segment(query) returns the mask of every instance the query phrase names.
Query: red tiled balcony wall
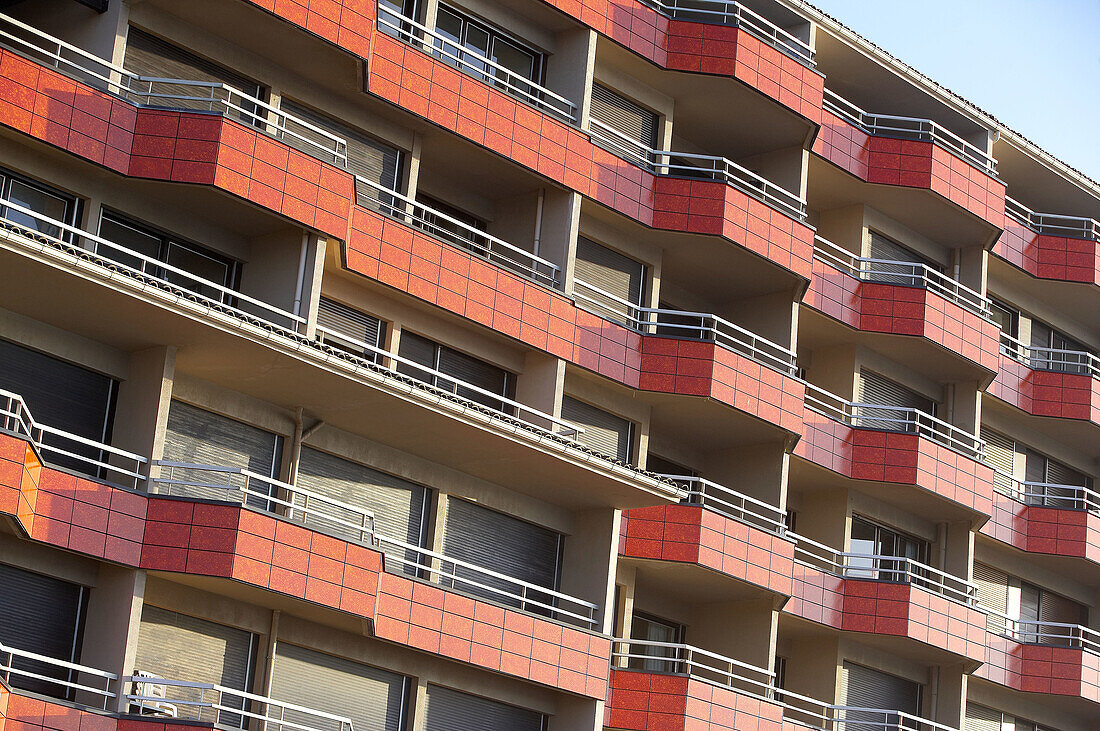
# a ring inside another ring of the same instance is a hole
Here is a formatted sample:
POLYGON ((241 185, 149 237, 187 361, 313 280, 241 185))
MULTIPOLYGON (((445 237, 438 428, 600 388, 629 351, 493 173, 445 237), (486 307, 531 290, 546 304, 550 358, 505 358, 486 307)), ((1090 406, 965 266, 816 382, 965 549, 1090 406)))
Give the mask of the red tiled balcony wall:
POLYGON ((161 718, 147 720, 132 718, 118 718, 113 714, 74 707, 31 696, 23 695, 19 690, 7 691, 0 683, 0 706, 6 696, 7 713, 0 712, 0 722, 7 720, 7 725, 0 723, 0 728, 12 731, 198 731, 211 728, 209 724, 195 724, 161 718))
POLYGON ((965 606, 911 584, 857 579, 844 579, 796 561, 791 597, 783 608, 784 612, 846 631, 871 633, 907 637, 978 662, 985 661, 986 615, 974 608, 965 606))
POLYGON ((176 182, 212 185, 342 240, 346 236, 349 205, 354 197, 353 177, 291 148, 245 125, 217 114, 176 112, 138 107, 0 48, 0 123, 125 175, 176 182))
POLYGON ((370 38, 373 31, 377 0, 246 0, 362 58, 369 58, 370 38))
POLYGON ((1069 695, 1100 703, 1100 656, 1077 648, 1022 644, 1008 638, 989 633, 985 663, 974 673, 980 677, 1017 690, 1053 695, 1069 695))
POLYGON ((992 510, 993 482, 992 468, 919 435, 855 428, 806 408, 803 436, 796 446, 794 455, 853 479, 908 484, 924 489, 985 515, 992 510))
POLYGON ((992 518, 980 528, 983 534, 1024 551, 1080 558, 1100 563, 1100 516, 1088 511, 1028 505, 998 491, 994 494, 992 518))
POLYGON ((1000 332, 995 324, 925 288, 862 281, 815 258, 810 286, 803 301, 809 306, 856 329, 873 332, 923 337, 992 371, 996 371, 999 363, 1000 332))
POLYGON ((1100 242, 1089 239, 1070 238, 1036 233, 1012 217, 1005 215, 1004 230, 993 249, 993 253, 1034 276, 1041 278, 1100 285, 1100 242))
POLYGON ((931 142, 903 140, 869 135, 840 117, 824 110, 820 132, 814 143, 813 152, 866 182, 929 189, 999 228, 1003 227, 1005 216, 1004 210, 1005 184, 931 142))
POLYGON ((791 593, 791 577, 793 566, 793 542, 697 505, 669 505, 627 510, 622 523, 621 554, 626 557, 696 564, 745 581, 786 596, 791 593))
POLYGON ((1002 354, 997 375, 988 390, 990 394, 1028 413, 1035 415, 1085 420, 1100 424, 1100 378, 1084 375, 1032 369, 1022 363, 1002 354))
POLYGON ((556 120, 419 51, 384 34, 376 34, 368 82, 370 92, 581 193, 647 225, 664 229, 719 235, 808 279, 810 275, 813 231, 809 227, 720 181, 693 181, 656 176, 626 162, 593 144, 587 134, 556 120))
POLYGON ((634 731, 650 731, 656 729, 683 731, 743 731, 750 728, 759 731, 780 731, 783 727, 783 709, 780 705, 684 675, 671 675, 613 668, 610 680, 611 687, 605 712, 605 727, 634 731))
POLYGON ((597 699, 606 697, 611 648, 609 638, 538 618, 490 603, 459 595, 402 576, 386 573, 381 575, 375 631, 377 637, 489 669, 597 699))
POLYGON ((394 220, 353 205, 352 224, 344 258, 348 269, 413 295, 559 357, 637 389, 709 397, 795 433, 800 427, 803 390, 797 381, 714 344, 643 335, 584 311, 562 294, 536 284, 394 220))

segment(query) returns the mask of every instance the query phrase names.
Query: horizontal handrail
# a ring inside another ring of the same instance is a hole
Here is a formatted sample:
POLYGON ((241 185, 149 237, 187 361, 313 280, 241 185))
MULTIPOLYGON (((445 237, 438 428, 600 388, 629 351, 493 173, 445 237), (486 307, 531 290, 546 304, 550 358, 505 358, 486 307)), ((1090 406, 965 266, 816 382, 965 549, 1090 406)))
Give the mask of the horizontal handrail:
POLYGON ((823 731, 959 731, 955 728, 899 710, 871 708, 828 703, 784 689, 776 692, 784 705, 784 720, 806 727, 823 731))
POLYGON ((644 333, 652 334, 671 329, 673 336, 715 342, 729 350, 743 355, 762 365, 786 375, 796 374, 795 357, 793 351, 713 314, 657 308, 641 307, 579 279, 574 279, 574 297, 583 309, 595 309, 597 313, 609 310, 626 319, 626 326, 644 333))
POLYGON ((170 496, 210 498, 212 494, 226 501, 251 506, 258 502, 264 511, 306 524, 312 519, 336 525, 361 543, 373 543, 375 518, 372 512, 312 491, 237 467, 209 465, 158 460, 151 463, 167 471, 149 480, 149 492, 170 496))
POLYGON ((989 615, 989 627, 1007 637, 1024 644, 1035 644, 1068 647, 1084 650, 1100 656, 1100 632, 1079 624, 1036 620, 1026 620, 1010 617, 1002 612, 983 606, 979 607, 989 615))
POLYGON ((855 278, 866 281, 924 288, 992 322, 992 301, 987 297, 923 263, 886 260, 858 256, 819 236, 815 236, 814 256, 823 262, 855 278))
POLYGON ((865 428, 916 434, 978 461, 984 461, 985 443, 980 437, 914 408, 879 405, 851 402, 805 381, 806 394, 805 399, 806 408, 857 428, 865 428))
POLYGON ((1005 201, 1005 213, 1012 217, 1036 233, 1047 235, 1071 238, 1089 239, 1100 242, 1100 222, 1093 218, 1047 213, 1037 213, 1018 201, 1006 196, 1005 201))
POLYGON ((591 118, 589 122, 589 132, 592 139, 610 152, 656 175, 713 180, 725 183, 796 220, 804 221, 807 213, 807 205, 804 199, 767 179, 724 157, 692 153, 657 150, 646 147, 597 119, 591 118))
POLYGON ((394 561, 418 574, 425 574, 433 583, 460 590, 464 587, 480 593, 488 592, 498 602, 507 603, 518 602, 518 606, 526 611, 545 612, 552 617, 590 628, 595 627, 598 605, 562 592, 521 580, 494 570, 383 535, 377 535, 378 546, 384 549, 388 546, 391 550, 386 552, 386 562, 394 561), (507 589, 498 585, 505 584, 507 589))
POLYGON ((260 721, 265 728, 286 729, 294 731, 353 731, 353 721, 347 717, 254 694, 210 683, 176 680, 144 674, 123 677, 123 682, 131 687, 131 692, 125 695, 126 700, 144 714, 186 717, 178 713, 178 708, 192 708, 197 720, 206 720, 202 713, 205 708, 213 711, 213 724, 240 728, 246 728, 245 718, 260 721), (289 720, 285 718, 288 713, 300 720, 289 720), (232 722, 222 721, 223 714, 231 718, 232 722), (172 710, 171 714, 163 712, 166 705, 172 710))
POLYGON ((646 3, 671 19, 696 21, 744 28, 760 40, 810 68, 815 67, 815 52, 809 44, 748 8, 732 0, 642 0, 646 3))
POLYGON ((48 463, 50 455, 77 461, 91 468, 89 475, 97 477, 102 474, 121 477, 134 489, 145 478, 141 467, 149 461, 143 456, 49 426, 37 423, 20 395, 0 389, 0 424, 3 428, 26 438, 37 448, 48 463), (77 452, 80 446, 91 447, 99 453, 99 458, 77 452))
POLYGON ((785 531, 785 511, 763 501, 702 478, 693 476, 662 474, 661 476, 671 480, 681 486, 684 492, 683 502, 702 505, 722 514, 774 534, 783 535, 785 531))
POLYGON ((1028 505, 1065 509, 1084 510, 1100 514, 1100 493, 1087 486, 1022 480, 994 466, 994 486, 999 492, 1028 505))
POLYGON ((551 288, 560 286, 560 268, 555 264, 443 213, 431 207, 360 176, 356 176, 357 181, 370 191, 362 195, 380 212, 407 224, 421 229, 446 242, 551 288), (459 230, 438 225, 440 220, 459 230))
POLYGON ((392 9, 380 7, 377 22, 382 32, 426 53, 443 58, 445 62, 456 64, 465 73, 493 86, 502 87, 506 93, 523 102, 571 123, 576 122, 576 105, 564 97, 464 46, 460 46, 450 39, 408 17, 395 13, 392 9), (471 62, 470 57, 477 59, 471 62))
POLYGON ((44 684, 57 686, 66 698, 75 691, 102 697, 103 708, 107 709, 110 699, 115 698, 117 694, 110 689, 118 679, 118 675, 95 668, 19 649, 0 642, 0 656, 7 655, 6 662, 0 663, 0 673, 6 683, 13 684, 13 678, 29 681, 35 684, 44 684), (44 665, 64 671, 66 679, 53 677, 17 665, 17 661, 44 665), (84 676, 98 680, 102 687, 91 685, 87 682, 80 682, 84 676))
POLYGON ((1034 370, 1043 370, 1100 377, 1100 357, 1088 351, 1049 348, 1029 345, 1002 331, 1000 346, 1001 353, 1034 370))
POLYGON ((122 67, 20 21, 4 13, 0 13, 0 44, 20 53, 28 53, 33 56, 44 57, 52 61, 55 68, 66 73, 90 77, 112 93, 121 94, 127 87, 118 80, 128 80, 138 75, 122 67), (30 35, 37 40, 58 48, 50 50, 27 39, 14 34, 11 28, 30 35), (72 60, 64 57, 65 50, 74 55, 77 60, 72 60))
POLYGON ((825 88, 822 108, 848 121, 869 134, 874 135, 933 142, 992 176, 996 176, 997 160, 984 151, 953 133, 931 119, 869 113, 830 90, 825 88))
POLYGON ((614 638, 611 659, 626 663, 627 667, 642 665, 644 670, 653 668, 652 672, 684 674, 740 691, 756 697, 771 700, 775 691, 774 685, 775 673, 760 667, 687 644, 620 638, 614 638))

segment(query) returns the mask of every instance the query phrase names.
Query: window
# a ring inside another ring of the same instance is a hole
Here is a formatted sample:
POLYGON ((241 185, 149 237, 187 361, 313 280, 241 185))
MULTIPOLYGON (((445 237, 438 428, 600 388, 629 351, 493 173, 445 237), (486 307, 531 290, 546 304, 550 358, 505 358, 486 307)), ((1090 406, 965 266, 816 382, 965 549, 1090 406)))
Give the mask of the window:
POLYGON ((513 409, 501 400, 459 384, 459 380, 493 394, 498 394, 507 399, 513 399, 516 377, 503 369, 410 332, 402 331, 397 355, 413 363, 400 362, 397 368, 399 372, 493 409, 509 412, 513 409), (445 377, 429 373, 424 369, 430 369, 457 379, 453 381, 445 377))
POLYGON ((425 689, 423 731, 454 731, 472 729, 480 731, 545 731, 548 718, 544 714, 436 685, 430 684, 425 689))
MULTIPOLYGON (((43 217, 69 225, 75 225, 78 219, 79 206, 77 199, 31 180, 0 169, 0 199, 33 211, 43 217)), ((50 237, 68 240, 72 237, 64 234, 59 226, 6 206, 0 206, 0 216, 24 229, 38 232, 50 237)))
POLYGON ((1003 334, 1013 338, 1019 338, 1019 321, 1020 315, 1019 311, 1000 301, 994 299, 990 301, 993 318, 1003 334))
POLYGON ((592 84, 590 115, 594 140, 613 153, 639 165, 648 166, 652 161, 649 152, 658 146, 659 115, 599 83, 592 84))
POLYGON ((628 463, 632 458, 634 425, 628 420, 568 396, 564 396, 562 404, 561 418, 568 422, 584 427, 585 431, 577 438, 581 443, 602 454, 628 463))
POLYGON ((112 212, 102 211, 98 234, 103 238, 133 252, 136 256, 118 249, 96 246, 96 253, 130 268, 173 284, 224 304, 233 305, 236 299, 223 290, 237 288, 240 266, 238 262, 200 246, 144 226, 112 212), (152 262, 162 262, 182 272, 160 267, 152 262))
POLYGON ((898 410, 905 409, 913 409, 932 416, 936 416, 936 402, 898 383, 866 369, 859 371, 857 400, 862 404, 860 426, 898 431, 906 430, 906 426, 903 422, 906 417, 898 410))
POLYGON ((579 306, 605 318, 635 329, 639 327, 639 314, 637 310, 643 303, 648 270, 644 264, 582 236, 578 238, 576 251, 574 293, 579 306))
POLYGON ((684 642, 685 629, 684 625, 636 611, 632 618, 630 640, 638 640, 639 644, 631 643, 630 655, 645 655, 645 658, 630 658, 628 668, 664 673, 684 672, 678 648, 672 647, 665 647, 641 644, 647 642, 674 644, 680 644, 684 642))
POLYGON ((477 78, 500 88, 507 93, 528 101, 539 99, 539 93, 533 85, 522 80, 538 84, 542 80, 544 56, 502 32, 447 5, 439 4, 435 31, 444 38, 436 40, 436 55, 444 61, 477 78), (485 63, 486 59, 492 61, 495 66, 485 63))
POLYGON ((1031 337, 1030 344, 1033 349, 1030 367, 1034 369, 1048 370, 1066 373, 1089 374, 1089 349, 1082 343, 1040 321, 1033 319, 1031 323, 1031 337))
POLYGON ((990 611, 986 626, 992 631, 1008 634, 1021 642, 1065 646, 1079 646, 1080 641, 1072 637, 1071 628, 1058 625, 1085 625, 1088 621, 1088 608, 1082 604, 1010 575, 1004 571, 986 564, 974 562, 974 581, 977 586, 977 598, 980 606, 990 611), (1015 622, 1006 627, 1004 616, 1015 622))
POLYGON ((415 196, 417 202, 433 210, 423 210, 423 219, 416 223, 433 235, 438 237, 450 244, 472 252, 484 258, 490 258, 490 243, 488 238, 480 236, 470 230, 487 232, 487 222, 475 216, 432 197, 419 193, 415 196), (464 227, 448 220, 444 216, 451 218, 469 228, 464 227), (435 211, 444 215, 439 216, 435 211))
MULTIPOLYGON (((774 664, 773 671, 775 675, 774 682, 775 689, 786 689, 786 680, 787 658, 777 655, 774 657, 774 664)), ((780 692, 775 692, 773 699, 777 702, 782 703, 784 699, 784 694, 780 692)))
POLYGON ((935 271, 942 273, 942 266, 916 253, 904 246, 876 232, 870 231, 870 258, 877 260, 873 265, 873 272, 865 278, 873 281, 914 286, 920 285, 923 277, 920 265, 926 266, 935 271), (892 262, 887 265, 881 262, 892 262))
POLYGON ((885 719, 879 710, 896 711, 916 715, 920 714, 922 689, 921 685, 910 680, 845 661, 842 667, 842 694, 845 700, 844 705, 855 708, 876 709, 872 711, 849 711, 845 713, 845 731, 881 731, 900 727, 904 721, 896 714, 886 714, 885 719))
POLYGON ((378 363, 383 359, 378 350, 384 350, 386 324, 379 319, 331 299, 321 297, 318 304, 317 325, 322 330, 319 334, 323 343, 332 347, 351 353, 368 361, 378 363))
POLYGON ((926 562, 929 545, 927 541, 899 532, 858 516, 853 516, 849 552, 860 555, 849 557, 848 564, 851 569, 847 575, 856 578, 869 578, 889 581, 906 582, 910 579, 906 573, 907 567, 904 561, 893 559, 908 559, 922 563, 926 562))

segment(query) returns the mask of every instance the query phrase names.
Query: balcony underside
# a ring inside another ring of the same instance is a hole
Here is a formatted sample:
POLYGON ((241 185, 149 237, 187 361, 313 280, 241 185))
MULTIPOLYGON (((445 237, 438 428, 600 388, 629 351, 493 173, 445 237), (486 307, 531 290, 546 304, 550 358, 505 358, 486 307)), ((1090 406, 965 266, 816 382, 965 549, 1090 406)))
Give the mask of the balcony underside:
POLYGON ((788 597, 747 580, 693 563, 675 561, 637 558, 619 555, 619 567, 637 569, 636 590, 638 596, 673 596, 686 604, 754 600, 771 597, 778 609, 788 597))
POLYGON ((100 284, 101 273, 82 276, 13 251, 6 242, 0 252, 0 269, 6 273, 8 285, 0 293, 0 307, 129 352, 166 344, 178 347, 175 372, 205 380, 282 407, 290 413, 300 406, 335 428, 346 430, 542 499, 549 497, 572 508, 602 505, 633 507, 662 501, 658 494, 632 483, 632 477, 624 471, 613 477, 607 470, 611 463, 514 427, 488 424, 478 413, 462 414, 422 399, 423 390, 406 386, 383 385, 369 373, 356 378, 335 359, 332 368, 324 366, 322 355, 279 338, 258 333, 246 338, 231 324, 215 325, 173 312, 160 303, 100 284))
POLYGON ((1090 321, 1089 316, 1100 310, 1100 287, 1082 282, 1056 281, 1038 278, 1015 266, 999 256, 988 256, 988 278, 990 282, 997 283, 990 293, 995 296, 1002 294, 1001 287, 1005 296, 1020 297, 1022 301, 1032 300, 1041 301, 1066 320, 1077 321, 1081 332, 1091 332, 1100 340, 1100 328, 1094 316, 1090 321))
POLYGON ((1033 415, 999 398, 991 395, 983 400, 983 411, 994 417, 1001 424, 1023 423, 1026 429, 1053 436, 1069 448, 1086 455, 1091 455, 1097 453, 1097 445, 1100 440, 1100 424, 1087 420, 1033 415))

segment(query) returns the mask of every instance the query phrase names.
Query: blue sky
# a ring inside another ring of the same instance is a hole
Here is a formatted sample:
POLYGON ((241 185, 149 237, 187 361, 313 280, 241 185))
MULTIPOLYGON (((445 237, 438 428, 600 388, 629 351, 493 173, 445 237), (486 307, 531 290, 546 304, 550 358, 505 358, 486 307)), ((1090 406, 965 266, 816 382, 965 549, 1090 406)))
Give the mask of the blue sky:
POLYGON ((1096 38, 1100 25, 1100 0, 925 0, 918 2, 855 0, 810 0, 814 5, 915 68, 975 104, 1065 162, 1096 180, 1100 180, 1100 45, 1096 38))

